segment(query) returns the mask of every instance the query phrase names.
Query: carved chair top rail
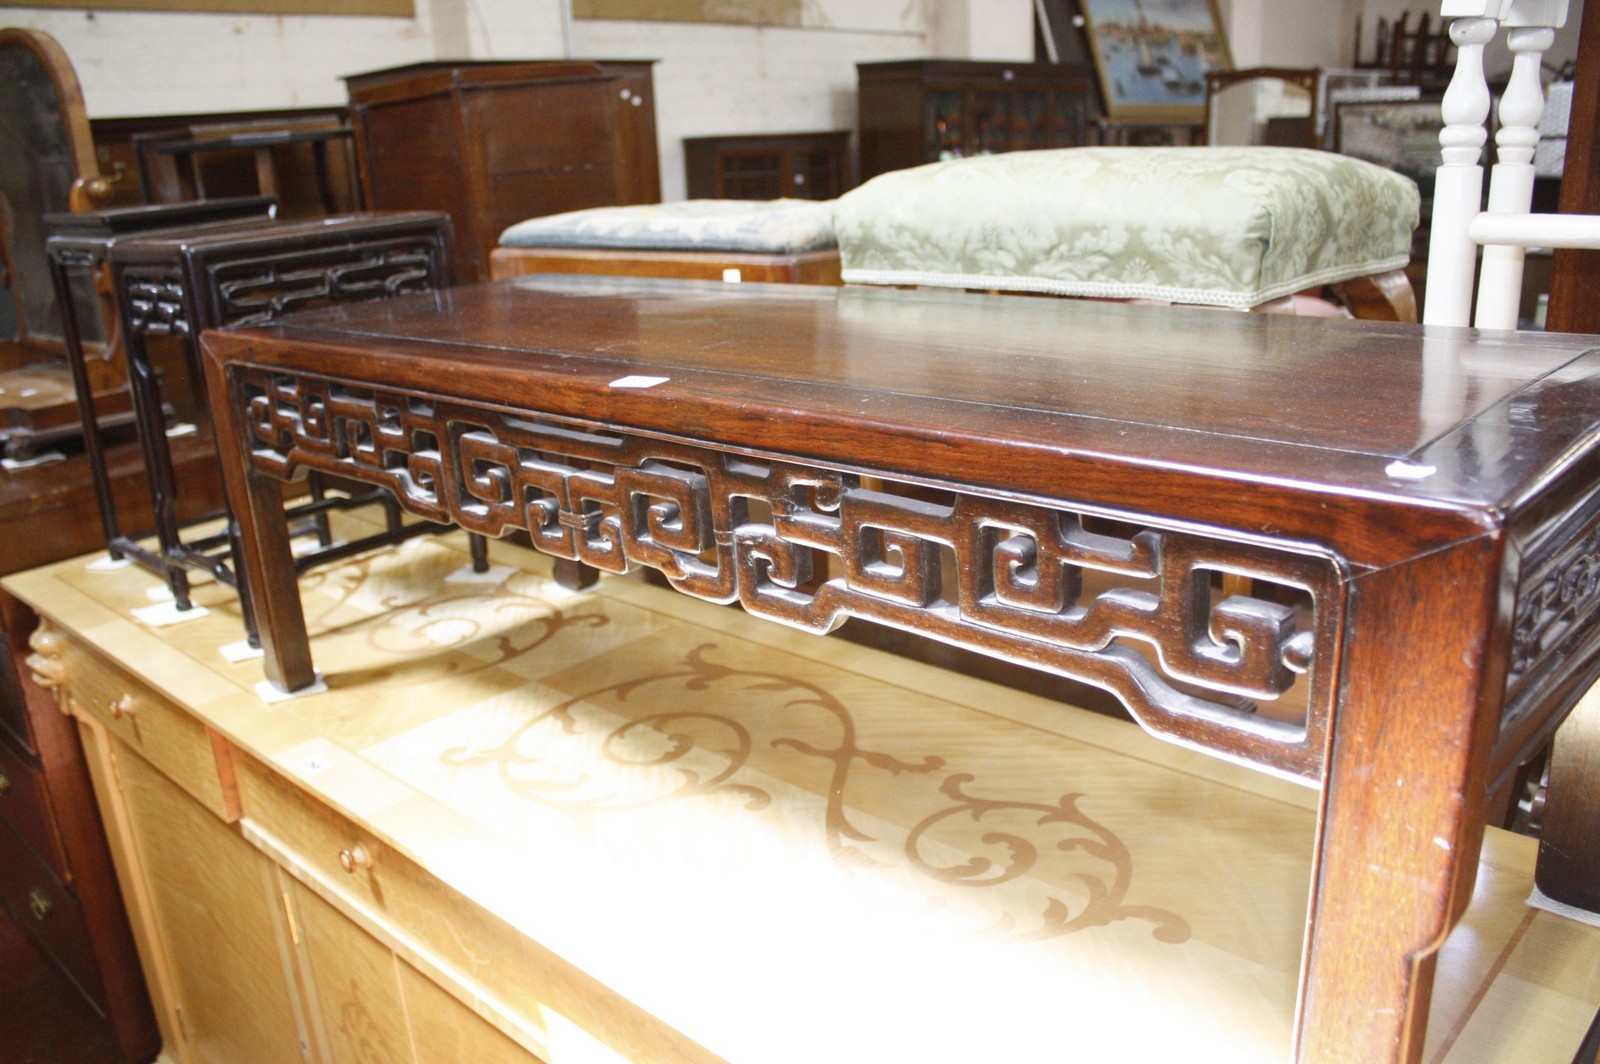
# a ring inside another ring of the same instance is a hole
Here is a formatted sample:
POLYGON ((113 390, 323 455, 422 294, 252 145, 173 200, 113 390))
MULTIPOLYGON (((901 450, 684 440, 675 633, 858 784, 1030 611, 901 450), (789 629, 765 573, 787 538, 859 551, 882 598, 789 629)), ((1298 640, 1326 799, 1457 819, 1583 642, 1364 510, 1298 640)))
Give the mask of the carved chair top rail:
POLYGON ((1522 499, 1595 450, 1600 368, 1594 337, 1489 335, 1363 323, 1361 329, 1202 311, 1188 312, 1037 299, 621 279, 527 279, 309 313, 276 325, 206 336, 212 358, 249 364, 260 341, 274 341, 269 365, 329 378, 609 425, 671 439, 711 441, 728 450, 788 456, 925 483, 954 484, 1004 497, 1045 499, 1335 551, 1355 566, 1381 566, 1503 526, 1522 499), (630 375, 666 378, 649 388, 616 384, 630 375), (380 381, 371 363, 375 345, 385 352, 380 381))

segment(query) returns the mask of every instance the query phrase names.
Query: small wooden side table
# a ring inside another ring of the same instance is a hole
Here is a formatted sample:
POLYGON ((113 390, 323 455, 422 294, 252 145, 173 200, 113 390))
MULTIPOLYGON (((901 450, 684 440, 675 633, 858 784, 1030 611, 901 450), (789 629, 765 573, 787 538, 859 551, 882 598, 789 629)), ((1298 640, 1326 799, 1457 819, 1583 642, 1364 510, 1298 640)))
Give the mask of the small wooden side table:
MULTIPOLYGON (((254 639, 253 610, 230 557, 228 533, 185 540, 178 499, 164 411, 162 382, 150 356, 149 340, 162 335, 184 339, 196 395, 204 396, 192 338, 202 330, 240 324, 261 324, 298 309, 433 290, 449 283, 450 219, 438 212, 398 212, 379 214, 365 213, 288 223, 261 217, 233 224, 147 233, 136 239, 117 239, 115 217, 100 219, 114 235, 101 238, 126 351, 135 416, 151 492, 157 547, 152 551, 118 527, 102 462, 91 458, 106 537, 113 558, 129 558, 164 576, 178 610, 190 609, 189 572, 203 571, 240 591, 247 628, 254 639)), ((331 508, 379 503, 390 516, 383 534, 335 546, 319 525, 321 548, 302 557, 304 567, 432 530, 433 525, 405 523, 387 492, 365 492, 349 497, 325 497, 314 483, 311 502, 289 508, 290 520, 319 519, 331 508)), ((58 256, 67 259, 78 244, 62 236, 53 245, 58 256)))

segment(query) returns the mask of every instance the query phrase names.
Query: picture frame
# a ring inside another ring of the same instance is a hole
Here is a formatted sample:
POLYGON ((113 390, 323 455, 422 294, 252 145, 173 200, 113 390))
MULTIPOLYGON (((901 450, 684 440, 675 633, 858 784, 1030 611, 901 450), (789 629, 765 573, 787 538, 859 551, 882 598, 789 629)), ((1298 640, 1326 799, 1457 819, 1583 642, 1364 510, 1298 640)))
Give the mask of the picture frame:
POLYGON ((1432 188, 1435 172, 1441 163, 1439 135, 1444 126, 1440 100, 1434 97, 1403 100, 1354 100, 1337 102, 1334 109, 1332 147, 1336 152, 1380 165, 1412 178, 1428 194, 1432 188))
POLYGON ((1205 73, 1215 69, 1232 69, 1232 60, 1216 0, 1078 0, 1089 38, 1091 58, 1099 80, 1108 119, 1114 122, 1201 125, 1205 117, 1205 73))

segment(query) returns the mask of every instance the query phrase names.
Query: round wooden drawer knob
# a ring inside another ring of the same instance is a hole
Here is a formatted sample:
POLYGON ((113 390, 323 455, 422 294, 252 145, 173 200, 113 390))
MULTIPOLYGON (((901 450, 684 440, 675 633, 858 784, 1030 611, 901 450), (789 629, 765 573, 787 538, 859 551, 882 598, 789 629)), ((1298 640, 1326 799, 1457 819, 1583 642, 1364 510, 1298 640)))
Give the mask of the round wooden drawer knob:
POLYGON ((338 857, 341 866, 346 873, 354 874, 358 869, 366 869, 372 866, 371 854, 363 844, 358 844, 353 847, 340 850, 338 857))
POLYGON ((3 797, 9 790, 11 786, 11 782, 4 771, 0 771, 0 797, 3 797))
POLYGON ((131 695, 125 694, 108 702, 107 709, 114 720, 130 719, 136 715, 135 701, 131 695))
POLYGON ((29 894, 29 906, 31 914, 36 921, 44 921, 50 914, 53 907, 52 901, 42 888, 34 887, 29 894))

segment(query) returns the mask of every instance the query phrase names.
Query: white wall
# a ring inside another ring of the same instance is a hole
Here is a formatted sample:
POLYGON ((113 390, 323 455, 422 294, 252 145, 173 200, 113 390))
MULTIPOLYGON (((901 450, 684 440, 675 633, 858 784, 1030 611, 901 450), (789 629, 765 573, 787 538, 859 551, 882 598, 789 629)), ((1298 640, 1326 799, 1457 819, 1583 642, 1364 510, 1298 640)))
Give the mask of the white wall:
POLYGON ((1347 22, 1353 26, 1353 17, 1346 19, 1340 4, 1324 0, 1233 0, 1220 4, 1235 66, 1343 67, 1349 65, 1349 48, 1344 27, 1347 22))
POLYGON ((281 17, 208 14, 49 10, 0 7, 0 23, 43 30, 59 40, 74 63, 92 117, 339 105, 345 101, 343 75, 448 55, 463 56, 462 48, 493 34, 496 47, 532 57, 560 54, 559 6, 550 0, 417 0, 416 18, 281 17))
MULTIPOLYGON (((560 0, 417 0, 416 18, 284 17, 50 10, 0 7, 0 24, 39 28, 59 39, 73 60, 93 117, 338 105, 346 100, 342 75, 435 58, 552 58, 564 53, 560 0)), ((1032 58, 1032 0, 806 0, 802 27, 788 28, 650 22, 577 21, 573 27, 573 54, 583 58, 655 58, 664 195, 683 196, 682 136, 853 128, 855 62, 942 55, 1008 59, 1032 58)))
MULTIPOLYGON (((686 192, 681 139, 692 136, 769 132, 799 132, 854 128, 856 62, 920 57, 931 53, 932 27, 929 4, 917 0, 819 0, 806 6, 805 25, 799 28, 592 20, 578 20, 573 27, 574 54, 588 58, 654 58, 663 198, 680 199, 686 192)), ((1028 0, 1004 0, 1008 4, 1028 7, 1028 0)))
MULTIPOLYGON (((0 6, 0 24, 40 28, 60 39, 78 71, 92 116, 109 116, 337 105, 346 100, 341 75, 433 58, 551 58, 563 54, 561 0, 417 0, 416 18, 279 17, 49 10, 0 6)), ((806 0, 802 27, 786 28, 653 22, 578 21, 573 27, 573 54, 584 58, 655 58, 663 191, 669 199, 683 196, 682 137, 697 135, 852 128, 856 62, 937 55, 997 59, 1032 58, 1032 0, 806 0)), ((1437 9, 1431 0, 1220 0, 1236 64, 1348 66, 1355 17, 1362 14, 1369 43, 1376 16, 1437 9)), ((1573 55, 1582 0, 1573 0, 1569 23, 1552 56, 1573 55)))

